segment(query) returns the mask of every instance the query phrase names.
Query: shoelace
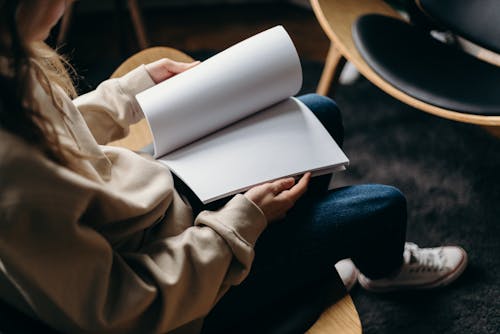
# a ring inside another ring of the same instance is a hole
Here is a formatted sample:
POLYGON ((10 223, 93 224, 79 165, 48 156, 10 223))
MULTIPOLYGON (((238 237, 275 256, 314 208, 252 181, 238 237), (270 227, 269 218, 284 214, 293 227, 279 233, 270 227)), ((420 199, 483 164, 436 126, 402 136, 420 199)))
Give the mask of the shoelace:
POLYGON ((412 243, 406 243, 405 248, 405 252, 409 252, 409 272, 436 272, 440 271, 444 269, 446 263, 446 259, 443 255, 443 248, 431 249, 419 248, 416 244, 412 243))

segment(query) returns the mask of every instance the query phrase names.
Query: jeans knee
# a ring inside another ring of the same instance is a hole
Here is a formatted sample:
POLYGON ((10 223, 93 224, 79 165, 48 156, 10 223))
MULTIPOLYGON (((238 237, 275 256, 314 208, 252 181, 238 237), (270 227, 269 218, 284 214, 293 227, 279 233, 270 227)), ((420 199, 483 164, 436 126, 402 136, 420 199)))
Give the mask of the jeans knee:
POLYGON ((299 100, 303 102, 315 115, 339 145, 342 146, 344 137, 344 130, 341 112, 335 101, 328 97, 316 94, 307 94, 299 97, 299 100))
POLYGON ((406 215, 406 199, 403 193, 397 188, 392 186, 376 184, 369 184, 367 185, 360 185, 357 191, 363 193, 368 204, 379 210, 387 212, 396 212, 400 215, 406 215))
POLYGON ((305 104, 314 112, 333 114, 334 115, 340 117, 340 110, 336 102, 332 99, 328 97, 321 95, 313 93, 303 95, 298 98, 305 104))
POLYGON ((389 207, 396 208, 403 210, 406 212, 406 204, 407 206, 406 198, 402 192, 397 188, 393 186, 383 185, 379 185, 380 190, 381 194, 384 198, 387 206, 389 207))

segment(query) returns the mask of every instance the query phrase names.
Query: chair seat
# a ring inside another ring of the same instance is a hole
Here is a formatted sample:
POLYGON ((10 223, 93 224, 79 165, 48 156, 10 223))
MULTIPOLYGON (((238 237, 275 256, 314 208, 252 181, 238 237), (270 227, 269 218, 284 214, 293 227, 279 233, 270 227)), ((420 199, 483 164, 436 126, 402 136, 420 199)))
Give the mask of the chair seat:
POLYGON ((440 42, 436 40, 422 30, 398 19, 375 14, 361 16, 355 23, 352 31, 355 44, 367 64, 386 81, 400 90, 417 99, 432 105, 462 113, 489 116, 500 116, 500 68, 480 60, 453 47, 440 42))
POLYGON ((420 0, 420 4, 423 10, 434 20, 440 23, 445 27, 450 30, 474 43, 498 53, 500 53, 500 1, 496 0, 483 0, 479 1, 461 0, 420 0))

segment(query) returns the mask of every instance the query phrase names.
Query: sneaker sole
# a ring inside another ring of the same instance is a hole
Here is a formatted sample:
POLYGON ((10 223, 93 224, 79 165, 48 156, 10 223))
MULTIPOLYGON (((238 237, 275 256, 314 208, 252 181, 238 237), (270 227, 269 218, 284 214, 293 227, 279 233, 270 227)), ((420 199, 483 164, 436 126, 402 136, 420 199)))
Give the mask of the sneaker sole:
POLYGON ((460 248, 463 256, 462 260, 456 268, 447 275, 442 277, 437 280, 432 282, 419 285, 394 285, 383 287, 376 287, 370 286, 369 282, 361 275, 358 278, 360 285, 365 289, 371 292, 380 293, 396 291, 411 290, 423 290, 437 288, 446 286, 451 283, 459 277, 463 272, 467 266, 468 260, 467 254, 464 249, 460 248))

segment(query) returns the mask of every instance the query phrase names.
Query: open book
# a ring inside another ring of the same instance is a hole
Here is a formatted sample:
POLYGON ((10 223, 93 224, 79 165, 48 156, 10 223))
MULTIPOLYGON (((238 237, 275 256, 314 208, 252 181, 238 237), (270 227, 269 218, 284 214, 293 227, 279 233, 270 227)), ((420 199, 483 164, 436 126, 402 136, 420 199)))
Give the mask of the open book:
POLYGON ((293 97, 302 86, 302 74, 300 61, 292 41, 283 27, 277 26, 241 42, 212 57, 193 68, 177 75, 137 95, 137 100, 145 115, 153 135, 154 157, 166 165, 205 203, 244 191, 255 185, 288 176, 297 176, 311 170, 314 176, 345 169, 348 159, 319 121, 305 105, 293 97))

